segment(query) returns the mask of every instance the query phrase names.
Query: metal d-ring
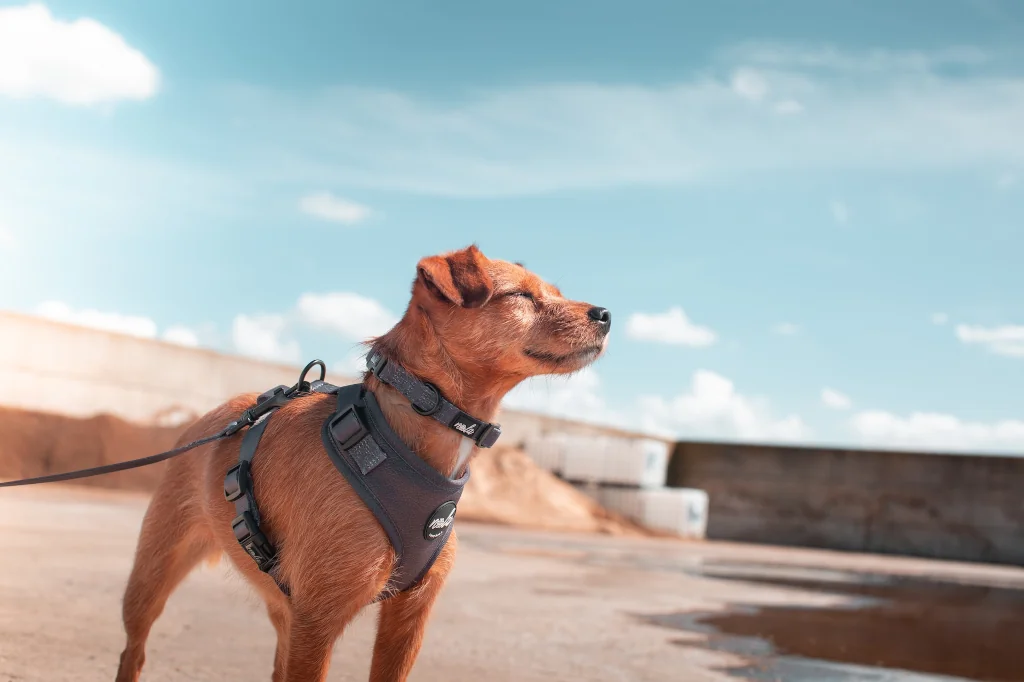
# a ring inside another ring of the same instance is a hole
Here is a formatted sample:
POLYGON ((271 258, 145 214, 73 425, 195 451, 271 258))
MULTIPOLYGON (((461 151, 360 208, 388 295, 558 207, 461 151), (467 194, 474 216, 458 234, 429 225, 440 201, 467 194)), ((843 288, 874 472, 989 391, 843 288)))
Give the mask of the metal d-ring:
POLYGON ((320 376, 319 381, 325 381, 326 375, 326 365, 322 360, 316 359, 306 365, 300 374, 297 386, 301 388, 305 384, 307 383, 305 378, 308 373, 314 366, 319 365, 320 367, 320 376))
POLYGON ((423 416, 431 416, 437 413, 440 409, 442 405, 440 390, 433 384, 429 382, 424 382, 422 383, 434 393, 434 403, 432 407, 428 409, 422 409, 413 402, 410 403, 414 411, 423 416))

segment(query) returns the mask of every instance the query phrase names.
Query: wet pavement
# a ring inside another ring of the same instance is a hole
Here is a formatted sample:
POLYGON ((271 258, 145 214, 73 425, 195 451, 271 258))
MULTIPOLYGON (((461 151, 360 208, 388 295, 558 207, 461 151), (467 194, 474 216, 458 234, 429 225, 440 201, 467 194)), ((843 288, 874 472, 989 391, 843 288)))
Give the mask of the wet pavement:
MULTIPOLYGON (((690 609, 665 613, 633 614, 642 623, 701 636, 669 641, 685 649, 724 652, 743 659, 743 664, 719 668, 735 679, 763 681, 824 682, 1024 682, 1024 573, 1011 572, 1001 580, 968 571, 961 574, 896 574, 784 563, 719 560, 703 555, 680 563, 679 557, 587 551, 585 547, 540 548, 535 544, 529 548, 501 548, 504 553, 556 557, 592 566, 681 572, 697 577, 731 582, 738 586, 756 585, 782 589, 790 594, 790 602, 757 605, 737 600, 709 611, 690 609), (828 595, 833 603, 801 603, 807 594, 828 595)), ((950 562, 923 562, 952 569, 963 565, 950 562)), ((756 553, 772 553, 772 548, 757 547, 756 553)), ((878 556, 875 562, 884 565, 888 558, 878 556)), ((584 595, 583 589, 563 593, 584 595)), ((786 555, 795 550, 779 549, 786 555)), ((706 550, 717 545, 705 543, 706 550)))
MULTIPOLYGON (((740 680, 814 682, 933 682, 957 680, 1024 682, 1024 569, 753 545, 537 532, 461 523, 458 562, 436 608, 411 682, 482 680, 493 682, 607 681, 612 682, 735 682, 740 680)), ((120 601, 146 499, 140 496, 50 487, 0 493, 0 681, 80 682, 111 679, 122 644, 120 601)), ((224 563, 196 570, 172 597, 151 636, 143 682, 180 680, 269 679, 275 637, 262 607, 224 563)), ((375 627, 375 609, 370 608, 351 624, 335 651, 330 681, 367 680, 375 627)))
MULTIPOLYGON (((724 612, 684 612, 644 616, 646 623, 705 635, 704 647, 735 653, 751 660, 748 664, 728 671, 743 679, 762 680, 844 681, 849 680, 976 680, 990 682, 1018 682, 1024 678, 1024 588, 906 576, 819 570, 802 567, 726 562, 705 564, 700 571, 705 576, 843 596, 846 601, 833 607, 809 608, 791 605, 751 607, 737 604, 724 612)), ((679 646, 693 646, 689 641, 680 641, 679 646)))

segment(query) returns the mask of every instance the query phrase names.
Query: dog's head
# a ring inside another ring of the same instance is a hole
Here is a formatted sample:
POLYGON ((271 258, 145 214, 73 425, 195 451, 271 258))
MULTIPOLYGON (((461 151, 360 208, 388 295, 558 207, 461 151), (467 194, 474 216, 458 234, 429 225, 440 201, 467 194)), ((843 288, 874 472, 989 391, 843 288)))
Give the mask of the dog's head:
POLYGON ((585 367, 599 357, 605 349, 610 328, 610 314, 608 310, 583 302, 566 299, 559 290, 519 264, 489 259, 474 245, 462 250, 424 258, 418 264, 410 308, 421 312, 448 356, 463 369, 470 367, 486 367, 488 372, 522 379, 533 375, 570 373, 585 367))

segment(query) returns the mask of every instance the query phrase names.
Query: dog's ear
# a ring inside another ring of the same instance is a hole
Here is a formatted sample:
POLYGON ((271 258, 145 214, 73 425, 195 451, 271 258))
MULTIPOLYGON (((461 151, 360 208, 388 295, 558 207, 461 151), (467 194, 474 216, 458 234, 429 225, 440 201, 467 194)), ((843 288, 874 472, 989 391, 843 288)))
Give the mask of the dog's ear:
POLYGON ((453 304, 466 308, 473 308, 485 305, 490 299, 493 292, 493 281, 486 269, 486 258, 474 244, 467 248, 444 256, 432 256, 421 259, 417 267, 417 277, 431 294, 453 304))

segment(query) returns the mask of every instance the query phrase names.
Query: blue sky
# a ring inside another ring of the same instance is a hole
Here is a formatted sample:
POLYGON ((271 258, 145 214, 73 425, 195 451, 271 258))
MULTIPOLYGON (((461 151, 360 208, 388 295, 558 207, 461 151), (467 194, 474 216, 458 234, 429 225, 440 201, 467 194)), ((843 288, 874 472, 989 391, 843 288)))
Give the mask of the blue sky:
POLYGON ((327 3, 189 2, 0 3, 0 307, 291 362, 318 357, 350 368, 355 340, 384 329, 404 308, 418 258, 475 242, 491 257, 522 261, 567 293, 613 310, 611 349, 593 369, 571 379, 534 382, 511 395, 508 404, 690 437, 1024 453, 1024 270, 1024 52, 1024 6, 1013 2, 713 2, 327 3))

